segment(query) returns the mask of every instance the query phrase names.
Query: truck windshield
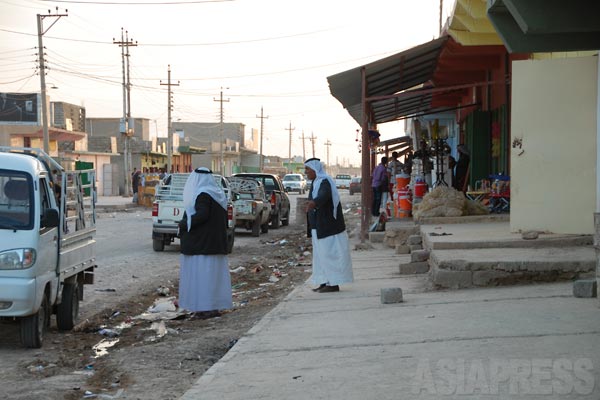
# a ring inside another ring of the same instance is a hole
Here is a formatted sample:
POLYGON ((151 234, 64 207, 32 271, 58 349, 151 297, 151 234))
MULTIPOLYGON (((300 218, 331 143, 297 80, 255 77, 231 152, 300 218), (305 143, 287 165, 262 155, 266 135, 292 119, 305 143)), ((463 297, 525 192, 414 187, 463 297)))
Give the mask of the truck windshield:
POLYGON ((18 171, 0 170, 0 229, 25 230, 33 229, 33 213, 34 209, 33 194, 33 187, 31 177, 27 174, 18 171))

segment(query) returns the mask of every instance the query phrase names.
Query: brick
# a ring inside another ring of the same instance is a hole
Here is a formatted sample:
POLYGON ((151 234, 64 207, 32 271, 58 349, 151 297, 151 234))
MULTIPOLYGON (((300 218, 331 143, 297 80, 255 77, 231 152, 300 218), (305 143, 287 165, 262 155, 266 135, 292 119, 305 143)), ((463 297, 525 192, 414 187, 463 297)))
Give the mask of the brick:
POLYGON ((407 245, 396 245, 395 249, 396 254, 409 254, 410 252, 410 247, 407 245))
POLYGON ((414 250, 416 251, 411 251, 411 262, 420 262, 427 261, 429 258, 430 252, 427 250, 414 250))
POLYGON ((412 235, 408 237, 407 242, 408 245, 421 245, 422 243, 422 239, 421 235, 412 235))
POLYGON ((411 252, 420 250, 424 250, 423 249, 422 245, 409 245, 409 247, 411 252))
POLYGON ((385 232, 369 232, 369 241, 372 243, 383 243, 385 235, 385 232))
POLYGON ((381 300, 381 304, 390 304, 403 302, 402 289, 400 288, 382 288, 380 292, 381 300))
POLYGON ((399 269, 399 273, 404 275, 405 274, 424 274, 429 272, 429 266, 428 262, 412 262, 410 263, 404 263, 400 264, 399 269))
POLYGON ((468 287, 472 286, 472 275, 471 271, 453 271, 439 270, 439 269, 434 271, 433 278, 433 283, 438 286, 445 288, 461 288, 468 287))
POLYGON ((574 282, 573 287, 573 296, 580 298, 588 298, 597 297, 597 281, 594 279, 590 279, 586 280, 578 280, 574 282))

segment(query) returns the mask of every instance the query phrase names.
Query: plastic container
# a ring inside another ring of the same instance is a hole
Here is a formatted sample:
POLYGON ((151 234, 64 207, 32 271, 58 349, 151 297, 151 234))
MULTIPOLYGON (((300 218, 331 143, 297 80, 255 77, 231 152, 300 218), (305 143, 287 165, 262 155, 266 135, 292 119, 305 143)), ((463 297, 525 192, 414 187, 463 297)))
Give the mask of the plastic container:
POLYGON ((396 187, 399 189, 409 186, 411 178, 410 175, 406 174, 398 174, 395 176, 396 182, 396 187))
POLYGON ((412 210, 412 196, 409 187, 405 187, 398 190, 398 205, 396 209, 396 216, 401 218, 404 217, 410 217, 412 210))
POLYGON ((426 182, 420 180, 416 182, 415 181, 414 188, 415 197, 423 197, 427 192, 428 186, 426 182))

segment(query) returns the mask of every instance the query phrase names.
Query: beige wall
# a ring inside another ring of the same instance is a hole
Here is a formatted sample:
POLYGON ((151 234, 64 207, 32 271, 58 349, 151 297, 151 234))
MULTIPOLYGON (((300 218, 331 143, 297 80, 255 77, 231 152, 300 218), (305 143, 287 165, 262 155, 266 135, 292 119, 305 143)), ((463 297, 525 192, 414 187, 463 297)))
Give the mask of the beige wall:
POLYGON ((511 204, 510 225, 511 231, 537 230, 557 233, 594 234, 593 218, 596 199, 596 138, 598 58, 594 57, 575 58, 534 61, 513 61, 512 89, 511 128, 513 147, 511 151, 511 204), (522 139, 522 148, 514 148, 514 139, 522 139))

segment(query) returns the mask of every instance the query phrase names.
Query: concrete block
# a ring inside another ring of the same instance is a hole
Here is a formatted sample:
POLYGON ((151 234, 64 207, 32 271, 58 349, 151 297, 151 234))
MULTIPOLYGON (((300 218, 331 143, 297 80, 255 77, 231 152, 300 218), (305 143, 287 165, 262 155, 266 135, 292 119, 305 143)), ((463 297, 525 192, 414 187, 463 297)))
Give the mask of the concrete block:
POLYGON ((424 274, 429 272, 429 266, 428 262, 412 262, 410 263, 404 263, 400 264, 399 269, 399 273, 404 275, 405 274, 424 274))
POLYGON ((396 254, 409 254, 410 252, 410 247, 407 245, 396 245, 395 249, 396 254))
POLYGON ((472 275, 472 282, 474 286, 487 286, 499 284, 498 280, 501 278, 505 278, 511 274, 502 271, 490 270, 483 270, 481 271, 474 271, 472 275))
POLYGON ((580 298, 588 298, 597 297, 597 281, 594 279, 587 280, 578 280, 574 282, 573 287, 573 296, 580 298))
POLYGON ((414 250, 416 251, 411 251, 411 262, 420 262, 427 261, 429 258, 430 252, 427 250, 414 250))
POLYGON ((421 235, 412 235, 408 237, 407 242, 408 245, 422 245, 422 240, 423 242, 421 235))
POLYGON ((369 232, 369 241, 372 243, 383 243, 384 238, 385 236, 385 232, 369 232))
POLYGON ((403 302, 402 289, 400 288, 382 288, 380 292, 381 300, 381 304, 390 304, 403 302))
POLYGON ((522 239, 527 240, 534 240, 538 238, 539 237, 539 233, 536 231, 526 231, 522 233, 522 239))
POLYGON ((433 283, 438 286, 445 288, 457 288, 472 287, 472 271, 453 271, 439 270, 439 269, 434 271, 433 278, 433 283))
POLYGON ((420 245, 409 245, 410 251, 412 252, 414 251, 423 250, 423 249, 422 245, 418 244, 420 245))

